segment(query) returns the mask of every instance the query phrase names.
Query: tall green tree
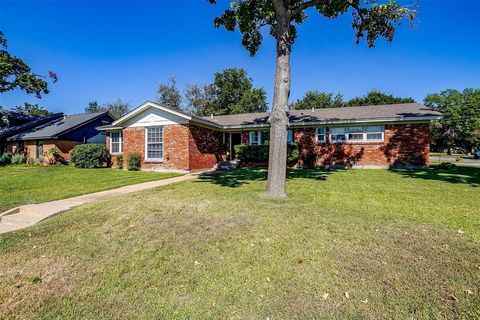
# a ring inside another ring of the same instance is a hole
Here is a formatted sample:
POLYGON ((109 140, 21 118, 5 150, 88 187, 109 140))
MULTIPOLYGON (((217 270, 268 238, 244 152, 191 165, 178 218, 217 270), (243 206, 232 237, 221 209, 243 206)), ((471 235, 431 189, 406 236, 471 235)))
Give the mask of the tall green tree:
POLYGON ((324 92, 317 90, 312 91, 307 91, 302 98, 290 105, 290 109, 301 110, 301 109, 322 108, 333 108, 340 107, 344 106, 343 94, 339 93, 324 92))
POLYGON ((454 89, 449 89, 429 95, 425 98, 424 103, 427 107, 437 110, 443 113, 445 119, 433 123, 431 127, 431 132, 433 148, 439 151, 447 150, 450 154, 453 148, 462 150, 466 153, 471 152, 475 148, 480 148, 480 89, 468 88, 462 91, 454 89))
POLYGON ((85 108, 85 112, 88 113, 100 112, 105 111, 109 111, 112 116, 116 119, 120 118, 131 110, 131 106, 130 103, 123 101, 119 98, 117 100, 101 105, 96 101, 90 101, 88 106, 85 108))
POLYGON ((29 115, 36 116, 42 116, 46 115, 51 114, 51 112, 42 107, 37 104, 33 104, 26 102, 22 105, 16 106, 12 109, 12 111, 29 115))
POLYGON ((106 107, 101 106, 97 101, 90 101, 85 109, 85 112, 88 113, 93 113, 98 112, 107 111, 106 107))
POLYGON ((31 69, 22 59, 12 55, 7 50, 7 41, 2 31, 0 31, 0 57, 0 93, 8 92, 17 88, 24 91, 29 94, 35 94, 37 98, 41 98, 42 94, 48 94, 49 92, 47 79, 50 78, 54 84, 58 80, 57 75, 53 72, 49 71, 48 76, 36 74, 31 69))
POLYGON ((174 77, 170 77, 166 83, 162 83, 158 86, 157 95, 158 93, 157 101, 162 105, 168 108, 175 110, 182 110, 182 96, 176 85, 176 80, 174 77))
MULTIPOLYGON (((413 20, 416 11, 402 6, 393 0, 381 3, 375 0, 364 1, 356 0, 237 0, 230 3, 230 7, 214 20, 216 27, 224 26, 228 31, 235 31, 236 27, 242 34, 242 44, 252 56, 256 54, 263 40, 262 28, 269 27, 269 33, 276 39, 276 64, 273 107, 269 117, 270 129, 270 138, 267 195, 274 197, 286 197, 285 188, 287 149, 288 103, 291 81, 290 68, 290 57, 292 46, 297 36, 296 26, 304 22, 307 18, 307 10, 310 9, 329 19, 334 19, 347 12, 351 12, 353 18, 352 25, 357 43, 364 37, 369 47, 373 47, 377 38, 382 37, 389 41, 393 40, 395 28, 403 19, 413 20)), ((217 0, 208 0, 213 4, 217 0)))
POLYGON ((396 97, 390 94, 388 94, 375 90, 371 90, 365 95, 360 97, 356 97, 351 99, 344 104, 347 106, 359 106, 378 105, 391 104, 408 103, 412 103, 416 101, 410 97, 396 97))
POLYGON ((244 69, 229 68, 215 74, 214 81, 212 84, 203 86, 187 86, 186 95, 189 106, 194 108, 194 113, 200 116, 237 114, 241 113, 264 112, 268 110, 268 106, 266 102, 266 91, 262 88, 253 88, 253 80, 249 77, 244 69))
POLYGON ((186 104, 184 107, 184 111, 201 116, 208 110, 211 109, 215 99, 215 91, 212 84, 207 84, 202 85, 198 84, 186 84, 185 95, 186 104))

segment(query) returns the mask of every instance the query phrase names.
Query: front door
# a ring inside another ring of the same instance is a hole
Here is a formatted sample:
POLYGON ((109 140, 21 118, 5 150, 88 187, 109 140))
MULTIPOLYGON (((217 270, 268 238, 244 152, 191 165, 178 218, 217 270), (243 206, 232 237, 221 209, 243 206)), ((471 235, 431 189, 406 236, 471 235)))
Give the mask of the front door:
POLYGON ((231 139, 230 144, 231 148, 230 152, 231 154, 231 158, 232 160, 236 158, 234 146, 236 145, 240 145, 242 141, 241 140, 241 133, 231 133, 231 139))
POLYGON ((36 143, 36 159, 40 160, 43 159, 44 152, 43 151, 43 141, 37 140, 36 143))

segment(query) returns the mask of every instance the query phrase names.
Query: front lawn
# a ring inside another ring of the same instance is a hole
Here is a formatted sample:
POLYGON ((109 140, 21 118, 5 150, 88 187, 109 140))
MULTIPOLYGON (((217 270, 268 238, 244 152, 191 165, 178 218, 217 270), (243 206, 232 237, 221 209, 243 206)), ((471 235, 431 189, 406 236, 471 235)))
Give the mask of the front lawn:
POLYGON ((435 169, 412 171, 353 170, 329 172, 313 171, 290 171, 288 183, 289 199, 274 200, 264 197, 266 171, 241 169, 85 205, 22 231, 0 235, 0 318, 43 319, 371 319, 478 319, 480 315, 480 168, 457 167, 449 171, 435 169))
POLYGON ((7 167, 0 167, 0 213, 6 210, 19 205, 43 202, 61 199, 104 190, 111 189, 127 185, 143 182, 173 177, 179 175, 174 173, 132 172, 114 169, 81 169, 70 166, 48 166, 44 167, 16 166, 9 166, 7 167))

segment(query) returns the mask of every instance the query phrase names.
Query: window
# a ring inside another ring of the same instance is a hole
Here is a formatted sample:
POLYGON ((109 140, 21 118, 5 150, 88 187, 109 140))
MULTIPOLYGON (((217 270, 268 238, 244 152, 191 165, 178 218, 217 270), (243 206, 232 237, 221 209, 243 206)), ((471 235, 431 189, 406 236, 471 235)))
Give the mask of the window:
POLYGON ((325 143, 326 141, 326 128, 316 128, 316 142, 319 143, 325 143))
POLYGON ((384 139, 384 127, 382 126, 367 126, 366 129, 366 140, 369 141, 383 141, 384 139))
POLYGON ((252 145, 261 145, 262 143, 262 133, 259 131, 251 131, 249 134, 249 144, 252 145))
POLYGON ((330 129, 330 142, 335 143, 341 143, 346 141, 346 129, 348 128, 342 127, 333 127, 331 128, 330 129))
POLYGON ((146 129, 146 160, 159 160, 163 159, 163 127, 151 127, 146 129))
POLYGON ((287 130, 287 144, 292 144, 293 142, 293 130, 287 130))
POLYGON ((120 132, 112 132, 110 136, 111 140, 110 145, 110 153, 113 154, 118 154, 122 153, 122 148, 123 150, 122 143, 122 133, 120 132))
POLYGON ((384 126, 357 126, 355 127, 332 127, 330 130, 330 141, 338 143, 349 141, 350 142, 374 142, 383 141, 384 137, 384 126))

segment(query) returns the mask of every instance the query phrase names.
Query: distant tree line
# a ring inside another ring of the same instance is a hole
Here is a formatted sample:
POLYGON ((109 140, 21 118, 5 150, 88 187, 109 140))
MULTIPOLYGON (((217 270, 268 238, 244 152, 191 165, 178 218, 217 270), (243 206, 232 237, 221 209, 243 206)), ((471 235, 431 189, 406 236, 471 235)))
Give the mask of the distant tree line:
POLYGON ((295 109, 300 110, 300 109, 323 108, 332 108, 352 106, 360 106, 375 105, 388 104, 411 103, 416 101, 410 97, 398 97, 375 90, 368 91, 366 95, 345 100, 342 93, 325 92, 317 90, 310 90, 305 93, 303 97, 290 105, 290 109, 295 109))
POLYGON ((257 112, 264 112, 268 110, 268 105, 266 101, 266 91, 262 88, 255 88, 252 80, 244 69, 233 68, 229 68, 222 71, 215 73, 213 82, 205 84, 186 84, 186 88, 183 95, 177 87, 175 78, 171 77, 167 82, 159 85, 158 90, 158 102, 166 107, 176 110, 180 110, 200 116, 235 114, 257 112))

